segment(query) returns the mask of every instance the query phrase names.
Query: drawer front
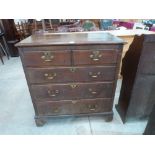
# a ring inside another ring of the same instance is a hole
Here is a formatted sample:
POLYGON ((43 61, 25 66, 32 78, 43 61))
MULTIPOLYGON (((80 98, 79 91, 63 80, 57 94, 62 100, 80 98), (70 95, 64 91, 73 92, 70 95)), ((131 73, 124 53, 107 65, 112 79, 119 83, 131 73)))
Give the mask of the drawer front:
POLYGON ((69 60, 71 60, 70 51, 38 51, 34 52, 23 52, 22 55, 23 61, 25 66, 33 66, 31 67, 36 66, 67 66, 71 65, 71 61, 69 60))
POLYGON ((41 102, 37 103, 37 108, 39 115, 62 115, 79 114, 85 114, 94 113, 111 112, 112 110, 112 100, 110 99, 94 99, 90 100, 91 99, 87 100, 82 100, 64 101, 59 101, 41 102))
POLYGON ((100 82, 96 83, 89 83, 85 84, 81 83, 63 84, 58 84, 40 85, 33 85, 31 86, 35 100, 38 101, 44 101, 63 100, 78 99, 82 99, 101 98, 110 98, 112 97, 113 87, 113 82, 100 82))
POLYGON ((82 82, 101 81, 113 81, 115 77, 115 73, 116 67, 114 66, 108 66, 106 67, 75 67, 57 68, 28 68, 27 71, 30 83, 53 83, 74 82, 82 82))
POLYGON ((89 50, 75 50, 74 52, 73 50, 73 55, 74 65, 96 65, 111 64, 115 64, 117 61, 117 51, 113 50, 91 50, 93 51, 89 50))

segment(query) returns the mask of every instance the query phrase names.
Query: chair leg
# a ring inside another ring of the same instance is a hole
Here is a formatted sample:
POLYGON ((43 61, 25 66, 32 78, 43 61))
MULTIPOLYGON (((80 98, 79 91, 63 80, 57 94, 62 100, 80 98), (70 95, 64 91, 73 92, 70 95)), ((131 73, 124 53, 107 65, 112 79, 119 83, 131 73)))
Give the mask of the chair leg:
MULTIPOLYGON (((6 49, 6 55, 9 60, 9 55, 10 55, 8 46, 6 42, 4 35, 2 38, 6 49)), ((4 48, 3 47, 3 49, 4 49, 4 48)))
POLYGON ((6 52, 1 43, 0 42, 0 46, 4 53, 7 57, 9 59, 7 52, 6 52))
POLYGON ((0 58, 2 62, 3 65, 4 63, 1 53, 0 54, 0 58))

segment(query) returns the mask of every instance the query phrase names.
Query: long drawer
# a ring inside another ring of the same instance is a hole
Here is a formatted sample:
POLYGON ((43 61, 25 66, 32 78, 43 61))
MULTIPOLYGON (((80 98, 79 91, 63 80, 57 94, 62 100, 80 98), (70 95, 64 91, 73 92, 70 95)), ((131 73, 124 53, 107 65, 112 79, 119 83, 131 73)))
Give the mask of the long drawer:
POLYGON ((24 62, 24 65, 27 66, 32 66, 36 67, 45 66, 70 66, 71 64, 71 56, 70 51, 65 51, 66 50, 62 51, 37 51, 29 52, 31 51, 23 52, 22 54, 22 58, 24 62))
POLYGON ((32 91, 33 89, 33 94, 36 101, 40 101, 40 100, 44 101, 65 100, 80 99, 84 99, 103 98, 110 98, 112 97, 113 87, 113 82, 99 82, 97 83, 80 83, 62 84, 56 84, 38 85, 31 85, 32 91))
POLYGON ((59 101, 41 102, 36 102, 37 108, 39 115, 62 115, 79 114, 97 113, 108 112, 110 112, 112 108, 112 103, 111 99, 87 99, 89 100, 85 100, 63 101, 59 101))
POLYGON ((27 71, 30 83, 35 83, 33 84, 42 83, 56 83, 73 82, 81 82, 106 81, 113 81, 115 77, 115 72, 116 68, 115 66, 111 66, 103 67, 104 66, 99 67, 95 66, 97 67, 66 67, 58 68, 60 67, 54 68, 27 68, 27 71))
POLYGON ((117 51, 113 50, 108 50, 109 49, 105 50, 73 50, 73 55, 74 65, 96 65, 115 64, 117 61, 117 51))

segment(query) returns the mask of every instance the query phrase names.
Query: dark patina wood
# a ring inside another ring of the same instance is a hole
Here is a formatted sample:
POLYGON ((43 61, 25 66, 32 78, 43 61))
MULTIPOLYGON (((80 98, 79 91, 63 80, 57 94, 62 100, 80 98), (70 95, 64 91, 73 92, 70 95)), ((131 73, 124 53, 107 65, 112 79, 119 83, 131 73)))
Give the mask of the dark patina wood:
POLYGON ((109 50, 111 49, 105 50, 101 50, 98 49, 94 50, 73 50, 73 53, 74 65, 97 65, 112 64, 116 64, 117 60, 117 52, 114 50, 109 50))
POLYGON ((23 52, 22 56, 23 56, 24 65, 27 66, 39 67, 39 66, 43 67, 44 66, 70 66, 71 64, 70 57, 71 59, 70 55, 70 51, 32 51, 34 52, 31 51, 27 52, 23 52))
POLYGON ((144 132, 143 134, 146 135, 155 135, 155 106, 154 104, 151 114, 149 116, 148 122, 144 132))
POLYGON ((34 96, 36 100, 45 100, 43 101, 50 100, 59 100, 80 99, 84 99, 103 98, 111 98, 112 94, 113 82, 106 82, 102 83, 76 83, 64 84, 60 84, 36 85, 32 85, 31 87, 34 93, 34 96))
POLYGON ((113 117, 113 113, 112 110, 118 72, 122 49, 124 42, 118 38, 106 33, 92 33, 74 33, 56 34, 34 35, 22 41, 16 45, 19 49, 22 62, 27 81, 35 110, 35 119, 37 127, 45 124, 45 119, 48 117, 65 116, 76 115, 74 116, 87 115, 103 115, 106 121, 111 121, 113 117))
POLYGON ((132 119, 138 119, 147 117, 150 113, 154 103, 155 103, 155 94, 154 96, 155 88, 155 35, 144 35, 140 36, 135 36, 134 40, 126 54, 123 60, 122 67, 122 73, 123 79, 122 84, 119 101, 118 105, 116 105, 116 107, 123 121, 124 122, 125 122, 132 119))
POLYGON ((102 66, 82 67, 84 66, 80 67, 79 66, 77 67, 58 67, 40 68, 27 68, 27 72, 28 74, 29 80, 32 84, 47 83, 57 83, 74 82, 90 82, 109 81, 113 81, 114 79, 116 68, 116 66, 102 66))
POLYGON ((74 32, 76 33, 57 33, 41 35, 33 35, 23 40, 15 46, 22 47, 28 47, 33 46, 31 47, 37 46, 41 46, 58 45, 78 45, 101 44, 101 45, 104 44, 121 44, 123 43, 122 39, 119 38, 114 36, 109 33, 101 32, 95 32, 97 33, 91 32, 78 33, 74 32))
POLYGON ((69 100, 59 101, 39 102, 37 107, 40 114, 41 115, 65 115, 79 114, 93 113, 91 112, 96 113, 111 112, 112 105, 111 103, 111 99, 85 99, 81 100, 69 100))

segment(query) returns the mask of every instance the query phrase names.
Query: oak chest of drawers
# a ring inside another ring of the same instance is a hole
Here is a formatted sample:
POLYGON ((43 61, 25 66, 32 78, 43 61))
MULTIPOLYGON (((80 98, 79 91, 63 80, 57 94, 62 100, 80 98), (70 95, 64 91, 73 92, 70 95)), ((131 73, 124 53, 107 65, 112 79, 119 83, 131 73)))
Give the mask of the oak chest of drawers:
POLYGON ((102 114, 106 121, 111 121, 113 117, 112 109, 120 61, 123 44, 123 40, 122 40, 107 33, 90 32, 86 33, 77 33, 51 34, 33 35, 29 37, 17 44, 22 62, 30 92, 35 111, 35 121, 37 126, 43 126, 47 117, 59 116, 82 115, 93 115, 102 114))

